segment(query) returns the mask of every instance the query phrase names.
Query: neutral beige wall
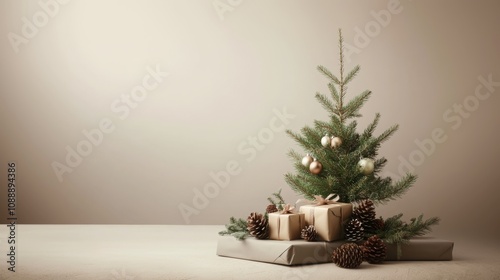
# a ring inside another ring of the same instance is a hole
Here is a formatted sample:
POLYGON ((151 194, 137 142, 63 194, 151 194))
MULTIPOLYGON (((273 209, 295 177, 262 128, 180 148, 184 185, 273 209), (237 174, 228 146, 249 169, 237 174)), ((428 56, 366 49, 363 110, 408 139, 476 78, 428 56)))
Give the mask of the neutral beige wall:
POLYGON ((293 202, 298 198, 283 181, 283 174, 293 169, 285 153, 296 145, 281 129, 297 130, 316 119, 326 119, 326 114, 313 97, 316 91, 326 92, 326 81, 314 68, 321 63, 337 73, 337 29, 342 28, 350 50, 348 68, 360 63, 362 71, 349 89, 352 95, 369 88, 375 93, 362 111, 359 127, 363 129, 377 111, 382 114, 379 131, 397 122, 401 130, 379 150, 390 161, 384 172, 398 177, 407 160, 419 178, 417 185, 402 198, 379 208, 379 214, 386 216, 402 212, 409 217, 423 213, 442 217, 442 224, 435 229, 437 234, 458 233, 481 235, 500 233, 496 207, 499 200, 498 174, 500 151, 498 147, 500 91, 499 16, 500 2, 496 1, 268 1, 83 1, 75 0, 67 2, 2 0, 0 4, 0 91, 0 121, 1 133, 0 162, 2 178, 0 212, 6 213, 6 163, 13 159, 17 164, 18 218, 21 223, 224 224, 229 216, 244 217, 251 211, 262 210, 270 193, 282 188, 286 198, 293 202), (68 149, 89 153, 71 167, 66 161, 68 149), (212 191, 204 205, 193 205, 197 190, 212 191), (216 188, 211 172, 223 178, 221 171, 228 172, 228 184, 216 188), (83 132, 104 129, 89 147, 83 132), (68 167, 59 181, 53 167, 55 161, 68 167), (198 211, 185 220, 180 213, 179 206, 198 211), (489 92, 485 86, 476 90, 481 83, 478 77, 495 81, 489 92), (39 3, 59 3, 46 8, 52 14, 47 17, 39 3), (425 154, 415 141, 427 143, 425 154), (138 101, 125 101, 135 93, 138 101), (24 19, 32 23, 37 30, 31 29, 24 19), (442 135, 431 140, 433 133, 442 135), (458 106, 465 103, 461 114, 458 106))

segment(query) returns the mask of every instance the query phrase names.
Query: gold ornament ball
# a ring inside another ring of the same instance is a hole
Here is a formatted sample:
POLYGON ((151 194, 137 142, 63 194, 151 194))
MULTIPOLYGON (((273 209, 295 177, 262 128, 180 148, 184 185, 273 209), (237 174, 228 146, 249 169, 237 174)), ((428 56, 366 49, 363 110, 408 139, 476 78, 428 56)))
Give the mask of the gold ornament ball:
POLYGON ((330 146, 331 142, 331 138, 327 135, 326 135, 322 137, 321 142, 321 143, 323 147, 327 147, 330 146))
POLYGON ((342 142, 341 138, 337 137, 332 137, 331 140, 331 148, 335 148, 333 149, 340 147, 340 146, 342 143, 342 142))
POLYGON ((359 171, 365 175, 368 175, 374 172, 374 160, 369 158, 362 158, 358 163, 359 171))
POLYGON ((309 167, 313 161, 314 159, 308 154, 304 157, 303 157, 301 162, 305 167, 309 167))
POLYGON ((311 173, 315 174, 315 175, 319 174, 322 170, 322 165, 319 161, 315 160, 310 164, 309 168, 311 173))

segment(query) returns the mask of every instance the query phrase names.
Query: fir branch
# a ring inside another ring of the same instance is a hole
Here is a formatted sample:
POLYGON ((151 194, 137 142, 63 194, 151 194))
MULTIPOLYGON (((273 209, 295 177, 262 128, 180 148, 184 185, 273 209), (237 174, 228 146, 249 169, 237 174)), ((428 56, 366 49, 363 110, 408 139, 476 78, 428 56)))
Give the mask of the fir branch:
POLYGON ((271 197, 269 197, 267 198, 270 203, 276 206, 278 210, 283 210, 283 206, 285 203, 285 202, 281 194, 281 189, 277 192, 272 194, 277 201, 276 201, 271 197))
POLYGON ((345 94, 346 96, 346 91, 344 77, 344 48, 342 32, 340 27, 338 31, 339 35, 339 49, 340 59, 339 63, 340 67, 340 81, 341 83, 339 84, 340 88, 340 98, 338 106, 340 112, 339 117, 342 123, 344 123, 345 118, 343 115, 343 109, 344 109, 343 105, 343 101, 345 94))
POLYGON ((390 200, 394 200, 401 197, 416 181, 418 176, 408 173, 406 175, 397 182, 389 187, 386 188, 382 190, 378 193, 378 201, 382 202, 386 202, 390 200))
POLYGON ((369 139, 362 139, 362 140, 356 152, 357 156, 362 158, 365 157, 373 158, 375 156, 377 147, 379 146, 379 144, 376 140, 376 139, 371 138, 369 139))
POLYGON ((294 149, 290 149, 288 153, 288 156, 294 160, 296 161, 300 161, 302 157, 302 155, 301 155, 293 150, 294 149))
POLYGON ((347 134, 351 134, 355 133, 357 126, 357 122, 358 121, 354 120, 345 127, 345 133, 347 134))
POLYGON ((308 148, 309 144, 307 143, 309 143, 307 139, 299 134, 291 131, 292 130, 286 130, 286 133, 304 148, 308 148))
POLYGON ((346 119, 349 118, 359 117, 362 116, 358 113, 361 108, 364 104, 369 98, 372 92, 367 90, 362 93, 354 98, 343 108, 345 117, 346 119))
POLYGON ((403 215, 404 214, 400 213, 392 217, 385 219, 384 224, 384 226, 382 230, 377 232, 377 235, 387 243, 392 244, 398 242, 396 241, 403 242, 407 241, 402 235, 402 230, 400 230, 404 227, 404 223, 401 219, 403 215))
POLYGON ((387 140, 398 130, 399 126, 400 125, 394 125, 392 126, 381 134, 381 135, 376 138, 376 141, 379 143, 381 143, 387 140))
POLYGON ((358 65, 356 66, 355 67, 355 68, 348 73, 344 81, 344 84, 348 84, 358 73, 360 69, 360 66, 358 65))
POLYGON ((318 130, 322 132, 324 134, 333 134, 335 133, 333 132, 338 130, 334 128, 332 124, 327 122, 316 120, 314 122, 316 130, 318 130))
POLYGON ((437 217, 433 217, 423 221, 423 213, 416 218, 414 218, 410 219, 410 223, 407 226, 407 230, 410 234, 410 238, 421 236, 422 236, 430 232, 431 230, 430 228, 431 226, 439 224, 440 220, 441 219, 437 217))
POLYGON ((243 240, 250 235, 248 230, 247 228, 247 224, 246 220, 242 219, 237 219, 233 217, 230 217, 230 223, 225 225, 226 229, 227 230, 221 231, 218 234, 222 236, 225 235, 229 235, 233 236, 239 240, 243 240))
POLYGON ((362 138, 365 139, 369 139, 372 135, 378 124, 381 116, 380 113, 376 113, 375 117, 371 124, 365 129, 362 135, 362 138))
POLYGON ((334 83, 338 85, 340 85, 340 80, 334 75, 325 67, 320 65, 320 66, 317 67, 318 71, 320 72, 328 78, 334 83))
MULTIPOLYGON (((373 138, 369 137, 367 134, 363 134, 361 140, 361 144, 357 151, 358 155, 362 157, 374 157, 377 155, 377 151, 381 144, 383 142, 387 140, 397 131, 399 127, 398 125, 394 125, 385 131, 377 137, 373 138)), ((378 123, 377 117, 376 119, 377 123, 378 123)), ((375 124, 375 119, 374 122, 375 124)))
POLYGON ((304 194, 306 198, 310 199, 314 198, 313 190, 312 192, 311 190, 309 185, 308 185, 306 180, 302 180, 300 176, 298 175, 294 175, 287 173, 289 174, 285 174, 285 180, 290 186, 294 191, 304 194))
POLYGON ((373 177, 375 178, 371 183, 368 190, 363 197, 365 197, 368 199, 372 200, 372 201, 377 204, 386 202, 384 200, 380 200, 380 194, 382 194, 391 186, 392 182, 392 178, 388 177, 383 178, 379 177, 373 177))
POLYGON ((341 135, 344 127, 337 116, 335 115, 331 115, 330 122, 326 122, 317 120, 314 120, 314 127, 322 133, 324 134, 327 133, 333 136, 334 135, 341 135))
POLYGON ((339 103, 340 101, 340 97, 336 88, 334 84, 330 83, 328 83, 328 87, 330 91, 332 98, 336 103, 339 103))
POLYGON ((365 198, 368 194, 364 194, 367 187, 368 184, 369 186, 369 181, 368 177, 364 176, 359 180, 358 180, 356 184, 350 187, 348 190, 347 196, 348 198, 346 202, 351 202, 360 200, 360 198, 365 198))
MULTIPOLYGON (((340 82, 341 80, 340 86, 342 87, 345 82, 344 78, 344 50, 343 37, 341 29, 339 27, 338 31, 339 37, 339 51, 340 57, 339 61, 340 69, 340 82)), ((342 89, 341 91, 341 97, 342 95, 342 89)))
POLYGON ((337 114, 338 112, 337 108, 333 105, 333 104, 325 95, 321 94, 318 91, 315 96, 319 103, 331 114, 337 114))
POLYGON ((276 193, 271 194, 277 199, 278 199, 279 203, 281 204, 285 204, 284 198, 282 197, 281 193, 281 189, 276 193))
MULTIPOLYGON (((399 197, 403 195, 416 181, 418 176, 410 173, 407 173, 407 174, 393 185, 392 187, 393 191, 394 189, 393 196, 399 197)), ((396 198, 391 198, 394 199, 396 198)))
POLYGON ((398 245, 407 243, 411 239, 415 237, 422 236, 426 234, 431 231, 431 227, 438 224, 440 220, 439 218, 435 217, 430 218, 424 221, 422 214, 416 218, 412 218, 409 224, 401 220, 403 214, 399 214, 385 220, 383 229, 376 234, 387 243, 390 244, 396 244, 398 245))
POLYGON ((387 159, 383 157, 382 158, 375 160, 374 165, 375 167, 374 172, 375 174, 381 171, 385 166, 387 162, 387 159))
MULTIPOLYGON (((320 139, 322 136, 317 131, 312 128, 308 126, 306 126, 302 128, 301 131, 304 136, 308 141, 309 142, 316 143, 321 140, 320 139)), ((313 145, 316 146, 318 145, 313 145)))

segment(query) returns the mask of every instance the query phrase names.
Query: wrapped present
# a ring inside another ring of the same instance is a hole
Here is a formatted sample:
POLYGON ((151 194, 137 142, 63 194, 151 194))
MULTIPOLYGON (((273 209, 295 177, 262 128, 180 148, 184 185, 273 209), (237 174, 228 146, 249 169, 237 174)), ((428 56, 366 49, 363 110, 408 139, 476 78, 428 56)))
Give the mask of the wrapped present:
POLYGON ((281 240, 260 240, 250 237, 242 241, 238 240, 231 236, 220 236, 218 240, 217 249, 217 255, 221 256, 275 264, 286 265, 290 266, 295 265, 304 265, 331 262, 331 256, 334 249, 344 243, 343 241, 333 242, 310 242, 302 240, 283 241, 281 240))
POLYGON ((292 240, 301 238, 301 231, 305 226, 305 215, 302 213, 292 213, 293 207, 286 204, 282 212, 272 213, 268 214, 268 219, 270 234, 270 239, 279 240, 292 240))
POLYGON ((445 261, 452 260, 452 254, 454 245, 453 241, 437 239, 429 237, 420 237, 418 238, 410 239, 408 243, 400 245, 401 254, 399 257, 397 253, 398 249, 396 244, 387 244, 386 260, 413 261, 445 261))
POLYGON ((314 204, 302 205, 298 211, 305 214, 306 225, 314 225, 320 239, 324 241, 333 241, 343 239, 344 230, 343 229, 344 223, 350 218, 352 211, 352 203, 343 203, 337 202, 339 198, 338 196, 334 199, 331 198, 335 196, 332 194, 325 198, 315 195, 316 201, 310 203, 314 204))
MULTIPOLYGON (((332 242, 309 242, 302 240, 283 241, 273 240, 260 240, 250 237, 243 241, 238 240, 231 236, 220 236, 218 240, 217 249, 217 255, 227 257, 284 265, 305 265, 332 262, 331 254, 336 248, 345 243, 345 240, 332 242)), ((402 245, 402 256, 398 259, 396 254, 397 246, 392 244, 387 244, 387 254, 386 261, 447 261, 452 260, 452 256, 454 244, 453 241, 432 238, 416 238, 411 240, 406 244, 402 245)))

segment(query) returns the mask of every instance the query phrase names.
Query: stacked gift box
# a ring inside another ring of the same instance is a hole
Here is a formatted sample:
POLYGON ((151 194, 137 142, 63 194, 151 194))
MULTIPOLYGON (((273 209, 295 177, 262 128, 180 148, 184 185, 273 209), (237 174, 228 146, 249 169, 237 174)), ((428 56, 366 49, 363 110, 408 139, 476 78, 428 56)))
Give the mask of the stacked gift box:
MULTIPOLYGON (((309 242, 302 240, 283 241, 277 240, 260 240, 250 237, 242 241, 229 236, 220 236, 218 241, 217 250, 217 255, 227 257, 284 265, 303 265, 325 263, 332 262, 331 255, 336 248, 345 243, 345 240, 330 242, 319 241, 317 242, 309 242)), ((408 243, 401 246, 401 256, 397 257, 397 245, 387 244, 387 250, 386 261, 447 261, 452 260, 453 249, 454 245, 453 241, 431 238, 413 238, 408 243)))

